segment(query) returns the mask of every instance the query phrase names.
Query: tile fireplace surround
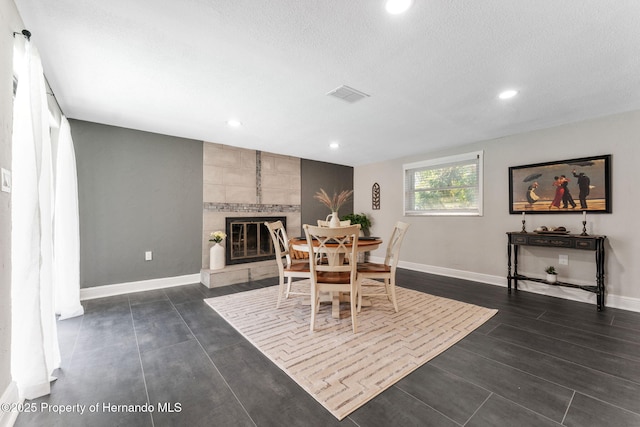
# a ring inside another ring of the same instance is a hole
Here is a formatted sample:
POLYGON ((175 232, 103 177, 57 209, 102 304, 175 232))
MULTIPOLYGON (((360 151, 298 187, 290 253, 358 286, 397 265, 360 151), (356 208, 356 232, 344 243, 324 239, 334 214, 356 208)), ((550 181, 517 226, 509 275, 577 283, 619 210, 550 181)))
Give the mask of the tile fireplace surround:
POLYGON ((301 228, 300 204, 301 198, 300 191, 301 187, 300 158, 285 156, 211 143, 204 143, 203 148, 203 217, 201 282, 209 288, 228 285, 262 278, 278 276, 275 260, 232 265, 228 265, 223 270, 209 271, 209 234, 218 230, 225 231, 225 217, 252 217, 285 216, 287 223, 287 232, 291 235, 298 235, 301 228))

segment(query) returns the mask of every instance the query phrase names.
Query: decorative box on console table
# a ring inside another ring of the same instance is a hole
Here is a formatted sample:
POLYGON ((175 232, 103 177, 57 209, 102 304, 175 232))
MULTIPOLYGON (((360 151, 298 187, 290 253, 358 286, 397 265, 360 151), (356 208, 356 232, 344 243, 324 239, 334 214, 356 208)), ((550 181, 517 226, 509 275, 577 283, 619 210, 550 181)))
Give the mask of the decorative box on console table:
POLYGON ((605 280, 604 282, 605 251, 604 244, 607 236, 599 235, 555 234, 543 234, 520 232, 507 232, 508 240, 507 250, 508 258, 508 292, 511 292, 513 281, 513 288, 517 291, 518 280, 523 280, 541 283, 549 285, 577 288, 596 294, 597 310, 601 312, 604 308, 605 280), (518 273, 518 250, 520 246, 533 246, 555 248, 587 250, 595 252, 596 276, 596 286, 582 285, 559 281, 551 283, 543 279, 526 276, 518 273))

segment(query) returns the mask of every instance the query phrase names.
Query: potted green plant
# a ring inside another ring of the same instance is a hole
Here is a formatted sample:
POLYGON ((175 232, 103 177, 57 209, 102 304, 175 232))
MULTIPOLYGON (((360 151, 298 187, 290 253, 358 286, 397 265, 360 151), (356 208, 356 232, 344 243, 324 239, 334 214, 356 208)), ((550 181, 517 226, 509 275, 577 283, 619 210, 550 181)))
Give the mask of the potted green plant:
POLYGON ((349 220, 351 223, 351 225, 360 224, 362 233, 366 236, 370 235, 369 234, 369 230, 371 225, 371 221, 365 213, 357 214, 353 213, 344 216, 340 220, 349 220))
POLYGON ((546 275, 547 273, 546 280, 547 282, 551 283, 555 283, 557 280, 557 273, 554 266, 549 266, 545 269, 546 275))

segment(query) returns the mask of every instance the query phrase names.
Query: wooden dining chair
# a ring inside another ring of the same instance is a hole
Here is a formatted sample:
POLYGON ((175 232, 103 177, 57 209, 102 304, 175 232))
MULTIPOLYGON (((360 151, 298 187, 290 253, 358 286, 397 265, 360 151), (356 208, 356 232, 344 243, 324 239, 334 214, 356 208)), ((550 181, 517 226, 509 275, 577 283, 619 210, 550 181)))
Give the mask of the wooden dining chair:
POLYGON ((408 228, 409 224, 402 222, 397 222, 392 232, 386 251, 384 263, 370 263, 372 262, 359 263, 357 267, 359 279, 361 280, 365 278, 377 280, 375 284, 369 281, 361 283, 361 291, 359 295, 358 307, 361 307, 361 298, 369 296, 386 296, 392 303, 396 312, 398 312, 398 308, 395 291, 395 278, 401 244, 408 228), (377 281, 382 279, 382 283, 377 281))
POLYGON ((306 224, 303 225, 310 253, 309 262, 311 273, 311 313, 310 330, 314 332, 316 315, 319 310, 319 298, 320 292, 337 292, 348 293, 350 297, 350 307, 353 333, 357 333, 357 306, 359 287, 358 283, 356 258, 358 237, 361 225, 334 228, 313 226, 306 224), (317 262, 322 256, 326 256, 328 263, 317 262))
MULTIPOLYGON (((317 223, 319 227, 329 227, 330 221, 322 220, 317 220, 317 223)), ((340 223, 340 227, 344 227, 352 225, 351 224, 351 220, 341 220, 340 223)), ((327 260, 323 257, 318 261, 320 262, 324 262, 327 260)))
MULTIPOLYGON (((317 220, 317 225, 320 227, 329 227, 330 221, 322 220, 317 220)), ((341 220, 340 223, 340 227, 344 227, 352 225, 350 220, 341 220)), ((321 257, 321 259, 317 261, 320 262, 326 262, 326 258, 325 257, 321 257)))
POLYGON ((290 246, 285 227, 281 221, 271 222, 264 222, 272 238, 279 275, 279 281, 278 298, 276 307, 279 308, 283 297, 287 300, 290 295, 310 295, 310 291, 304 292, 294 292, 291 287, 293 278, 311 278, 311 272, 309 268, 309 263, 306 259, 304 262, 292 262, 291 251, 290 246))
MULTIPOLYGON (((317 223, 319 227, 329 227, 329 221, 323 220, 317 220, 317 223)), ((351 220, 341 220, 340 223, 340 227, 350 226, 351 224, 351 220)))

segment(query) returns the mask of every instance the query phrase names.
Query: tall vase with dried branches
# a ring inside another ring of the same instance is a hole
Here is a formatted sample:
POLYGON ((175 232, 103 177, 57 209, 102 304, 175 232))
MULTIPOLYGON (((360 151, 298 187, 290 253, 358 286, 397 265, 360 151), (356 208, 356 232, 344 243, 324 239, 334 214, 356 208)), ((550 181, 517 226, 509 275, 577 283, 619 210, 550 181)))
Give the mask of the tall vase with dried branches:
POLYGON ((313 197, 326 206, 331 210, 331 214, 327 218, 330 227, 340 227, 340 221, 338 211, 341 206, 348 201, 353 193, 353 190, 342 190, 339 194, 334 192, 333 196, 331 197, 327 194, 325 190, 321 188, 313 197))

